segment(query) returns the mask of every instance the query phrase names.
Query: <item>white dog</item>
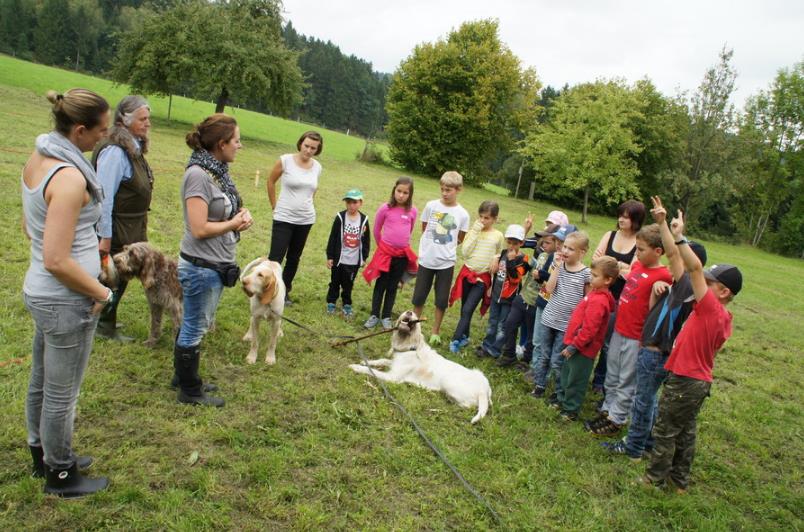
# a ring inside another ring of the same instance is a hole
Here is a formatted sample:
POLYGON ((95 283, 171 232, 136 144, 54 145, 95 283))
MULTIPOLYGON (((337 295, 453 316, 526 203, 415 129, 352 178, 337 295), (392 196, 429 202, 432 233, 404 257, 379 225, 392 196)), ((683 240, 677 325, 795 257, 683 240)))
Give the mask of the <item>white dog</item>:
POLYGON ((407 311, 398 318, 391 342, 390 359, 380 359, 368 361, 368 366, 374 367, 390 367, 387 372, 371 370, 365 365, 353 364, 348 367, 358 373, 373 375, 384 381, 399 383, 411 383, 430 390, 442 391, 464 408, 478 407, 477 414, 472 418, 471 423, 476 423, 485 416, 491 403, 491 388, 487 379, 480 370, 466 368, 441 356, 424 341, 417 316, 411 311, 407 311))
POLYGON ((257 356, 259 337, 259 324, 262 319, 267 320, 269 325, 268 338, 268 344, 265 361, 266 364, 275 364, 276 360, 275 351, 278 339, 283 334, 281 328, 281 317, 283 313, 286 290, 282 277, 282 270, 279 263, 260 257, 248 264, 241 274, 240 279, 243 289, 250 299, 250 311, 251 315, 249 328, 242 340, 251 342, 250 350, 245 360, 250 364, 255 364, 257 356))

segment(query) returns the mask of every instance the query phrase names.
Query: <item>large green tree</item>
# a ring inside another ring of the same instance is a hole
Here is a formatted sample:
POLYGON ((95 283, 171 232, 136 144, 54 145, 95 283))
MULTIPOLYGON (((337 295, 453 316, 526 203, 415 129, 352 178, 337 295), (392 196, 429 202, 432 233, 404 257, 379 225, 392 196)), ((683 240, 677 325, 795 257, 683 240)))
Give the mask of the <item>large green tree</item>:
POLYGON ((640 110, 641 102, 634 92, 620 83, 599 81, 576 86, 564 91, 552 103, 547 122, 536 124, 523 141, 520 150, 537 174, 537 181, 542 188, 542 195, 549 191, 549 196, 566 198, 571 195, 583 194, 583 222, 585 222, 590 200, 603 205, 615 204, 626 198, 638 195, 637 178, 639 171, 636 159, 642 150, 630 125, 643 118, 640 110))
POLYGON ((184 86, 192 87, 197 97, 211 97, 217 101, 216 111, 221 113, 226 105, 258 100, 271 112, 286 115, 300 99, 303 84, 301 72, 297 64, 297 53, 285 47, 281 34, 280 4, 278 0, 238 0, 211 2, 200 0, 188 0, 158 12, 144 13, 138 24, 123 36, 119 54, 113 69, 113 77, 118 81, 130 84, 135 91, 171 95, 184 86))
POLYGON ((457 169, 471 179, 482 175, 490 158, 513 146, 514 132, 535 118, 538 84, 534 71, 522 70, 519 59, 499 39, 497 22, 490 19, 464 23, 444 40, 418 45, 394 74, 388 94, 386 107, 388 118, 387 132, 393 160, 412 170, 435 175, 449 169, 457 169))

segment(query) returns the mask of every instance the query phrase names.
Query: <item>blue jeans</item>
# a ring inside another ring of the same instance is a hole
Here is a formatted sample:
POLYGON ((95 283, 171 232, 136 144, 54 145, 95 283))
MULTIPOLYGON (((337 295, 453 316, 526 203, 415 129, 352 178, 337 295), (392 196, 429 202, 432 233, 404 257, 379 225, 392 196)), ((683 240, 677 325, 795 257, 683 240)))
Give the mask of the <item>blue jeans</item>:
POLYGON ((76 461, 71 447, 76 403, 92 347, 98 316, 91 314, 93 303, 89 298, 78 300, 57 300, 24 296, 24 302, 33 319, 35 327, 33 342, 31 372, 26 401, 26 415, 29 445, 42 447, 44 451, 44 463, 54 469, 67 469, 76 461))
POLYGON ((533 329, 533 333, 532 342, 533 346, 532 350, 531 369, 534 376, 540 372, 540 363, 545 365, 543 369, 545 378, 549 364, 549 359, 542 360, 541 353, 541 343, 540 339, 541 333, 541 319, 544 308, 536 305, 534 321, 532 325, 533 329))
POLYGON ((502 342, 504 338, 504 325, 511 307, 510 302, 492 302, 490 309, 487 331, 482 343, 482 348, 494 357, 500 357, 502 342))
POLYGON ((223 285, 219 275, 215 270, 196 266, 180 257, 178 264, 178 274, 183 293, 183 319, 176 344, 182 347, 194 347, 199 345, 213 320, 222 294, 223 285))
POLYGON ((539 339, 542 348, 540 356, 542 360, 536 363, 537 371, 534 375, 534 384, 539 387, 546 388, 549 375, 551 373, 554 379, 554 391, 557 395, 561 389, 560 375, 565 359, 561 354, 563 347, 564 332, 539 323, 538 327, 540 328, 539 339))
POLYGON ((660 387, 667 377, 668 373, 664 366, 667 360, 668 356, 660 352, 642 347, 639 351, 637 360, 636 377, 636 393, 632 404, 631 415, 631 421, 625 443, 628 454, 634 457, 640 457, 646 448, 652 448, 654 444, 651 432, 656 420, 658 412, 657 405, 657 394, 660 387))

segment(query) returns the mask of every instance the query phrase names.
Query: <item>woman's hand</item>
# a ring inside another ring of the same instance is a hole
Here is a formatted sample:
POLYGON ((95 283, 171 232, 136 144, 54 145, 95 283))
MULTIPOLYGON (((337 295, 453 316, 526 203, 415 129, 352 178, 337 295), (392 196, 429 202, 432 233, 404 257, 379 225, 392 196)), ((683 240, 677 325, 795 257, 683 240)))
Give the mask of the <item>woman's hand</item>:
POLYGON ((103 288, 106 290, 103 299, 95 299, 91 311, 91 315, 98 315, 106 306, 112 302, 113 295, 113 291, 109 288, 104 286, 103 288))
POLYGON ((235 227, 237 231, 241 232, 246 230, 253 225, 253 219, 251 215, 249 210, 245 208, 241 208, 238 212, 231 220, 237 225, 235 227))

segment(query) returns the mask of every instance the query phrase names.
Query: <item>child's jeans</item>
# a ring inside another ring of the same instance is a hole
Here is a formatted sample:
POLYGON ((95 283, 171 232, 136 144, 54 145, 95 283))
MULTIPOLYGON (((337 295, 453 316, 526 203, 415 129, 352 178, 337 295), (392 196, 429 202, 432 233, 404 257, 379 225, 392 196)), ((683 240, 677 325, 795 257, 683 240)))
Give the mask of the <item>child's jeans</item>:
POLYGON ((636 374, 637 356, 640 346, 640 340, 625 337, 615 331, 612 337, 608 353, 607 370, 605 385, 606 394, 602 409, 608 412, 610 421, 619 425, 625 424, 629 415, 636 388, 636 374))
MULTIPOLYGON (((517 334, 521 329, 525 328, 525 333, 520 335, 522 340, 524 340, 526 345, 530 344, 532 336, 531 330, 535 313, 535 306, 531 306, 526 304, 520 295, 517 295, 512 302, 510 310, 504 323, 504 334, 500 345, 497 346, 501 353, 512 357, 515 353, 517 342, 517 334)), ((525 359, 530 362, 526 355, 525 359)))
POLYGON ((510 310, 511 306, 510 302, 506 301, 500 302, 492 302, 489 313, 489 320, 486 335, 482 343, 482 348, 491 355, 496 358, 500 356, 502 342, 504 339, 504 324, 510 310))
POLYGON ((546 376, 549 365, 549 359, 543 360, 541 356, 541 344, 540 340, 541 332, 541 319, 544 308, 537 305, 535 308, 534 321, 532 325, 533 329, 532 343, 533 345, 531 363, 531 369, 534 376, 539 372, 540 364, 545 364, 544 369, 544 375, 546 376))
POLYGON ((659 351, 651 348, 643 347, 638 352, 636 375, 636 390, 631 411, 631 421, 625 443, 628 454, 633 457, 640 457, 645 450, 653 447, 654 443, 651 432, 656 420, 658 412, 657 403, 657 392, 669 373, 663 367, 669 356, 659 351))
POLYGON ((461 313, 459 321, 452 339, 455 340, 461 340, 464 336, 468 338, 470 335, 470 329, 472 317, 475 311, 482 301, 487 286, 481 282, 471 283, 465 278, 462 281, 461 313))
POLYGON ((538 326, 541 330, 539 339, 541 346, 541 361, 537 362, 537 373, 534 374, 534 383, 536 387, 546 388, 549 374, 552 373, 555 385, 555 393, 559 393, 561 389, 560 376, 562 367, 565 359, 561 354, 563 346, 564 331, 557 330, 540 323, 538 326))

